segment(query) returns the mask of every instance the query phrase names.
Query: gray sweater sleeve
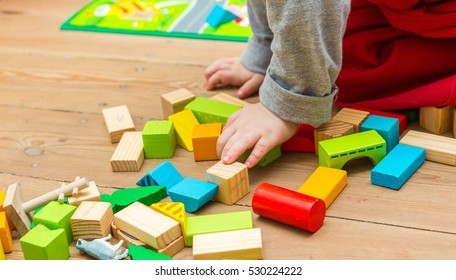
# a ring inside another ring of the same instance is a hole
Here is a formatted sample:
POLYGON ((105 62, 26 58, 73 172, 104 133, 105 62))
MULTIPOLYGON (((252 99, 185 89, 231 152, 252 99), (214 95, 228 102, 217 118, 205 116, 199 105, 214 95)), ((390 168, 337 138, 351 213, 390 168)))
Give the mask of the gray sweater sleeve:
POLYGON ((335 81, 340 70, 342 62, 342 41, 350 6, 350 0, 287 0, 283 1, 271 0, 249 0, 249 18, 254 34, 248 43, 246 49, 241 57, 241 62, 250 70, 265 74, 265 79, 260 89, 260 102, 282 119, 298 123, 305 123, 316 126, 330 119, 333 102, 336 94, 335 81))

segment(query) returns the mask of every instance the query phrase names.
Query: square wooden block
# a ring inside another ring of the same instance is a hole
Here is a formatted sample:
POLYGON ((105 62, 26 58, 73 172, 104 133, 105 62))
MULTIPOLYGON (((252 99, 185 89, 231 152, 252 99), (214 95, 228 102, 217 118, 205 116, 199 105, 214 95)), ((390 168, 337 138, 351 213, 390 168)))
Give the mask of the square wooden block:
POLYGON ((149 159, 154 158, 172 158, 176 147, 176 138, 174 126, 173 121, 167 120, 151 120, 146 122, 142 132, 142 136, 144 147, 145 154, 145 158, 149 159))
POLYGON ((435 134, 442 134, 451 130, 453 126, 453 110, 454 110, 453 106, 448 106, 444 107, 424 107, 420 108, 420 127, 421 127, 435 134))
POLYGON ((135 126, 132 119, 127 106, 125 104, 120 106, 104 109, 102 111, 107 129, 108 131, 111 143, 115 143, 119 142, 124 132, 129 131, 135 131, 135 126))
POLYGON ((72 216, 70 220, 72 230, 75 241, 80 238, 82 239, 89 240, 105 237, 111 232, 111 223, 113 219, 113 211, 110 203, 106 202, 87 201, 83 201, 72 216))
POLYGON ((29 260, 66 260, 70 257, 69 249, 64 230, 60 229, 51 230, 42 224, 38 224, 23 236, 20 240, 20 244, 24 255, 24 259, 29 260))
POLYGON ((192 135, 193 151, 195 161, 212 160, 218 160, 219 158, 216 148, 217 140, 221 133, 222 127, 222 123, 210 123, 206 124, 199 124, 194 126, 192 135))
POLYGON ((162 95, 161 100, 163 119, 167 119, 169 115, 182 111, 186 105, 195 99, 195 95, 186 89, 182 88, 162 95))

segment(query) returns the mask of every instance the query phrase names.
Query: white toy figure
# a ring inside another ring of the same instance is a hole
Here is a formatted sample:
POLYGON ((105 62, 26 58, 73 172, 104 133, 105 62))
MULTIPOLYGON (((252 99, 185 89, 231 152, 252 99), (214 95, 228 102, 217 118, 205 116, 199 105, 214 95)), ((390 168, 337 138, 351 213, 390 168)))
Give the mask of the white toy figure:
POLYGON ((129 253, 127 248, 121 255, 121 247, 123 243, 123 240, 119 241, 116 245, 109 244, 108 240, 112 238, 110 233, 109 235, 103 238, 95 239, 89 242, 82 239, 78 239, 75 247, 82 251, 80 252, 86 253, 95 258, 99 260, 120 260, 128 257, 129 253))

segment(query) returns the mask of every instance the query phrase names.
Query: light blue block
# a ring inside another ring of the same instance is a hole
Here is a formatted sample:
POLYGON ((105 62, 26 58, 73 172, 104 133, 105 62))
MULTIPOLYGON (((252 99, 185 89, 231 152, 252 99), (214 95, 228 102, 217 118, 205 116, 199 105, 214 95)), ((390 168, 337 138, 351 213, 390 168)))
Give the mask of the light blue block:
POLYGON ((222 6, 220 4, 216 4, 211 11, 207 17, 206 20, 207 23, 214 28, 216 28, 220 25, 227 22, 233 21, 233 20, 238 18, 238 16, 227 10, 222 6))
POLYGON ((167 192, 178 183, 184 179, 183 177, 171 162, 165 161, 150 171, 139 180, 136 184, 139 186, 150 186, 154 185, 165 186, 167 190, 167 192))
POLYGON ((415 172, 425 161, 425 151, 423 148, 402 144, 398 144, 380 163, 375 166, 371 172, 371 183, 377 185, 382 186, 396 190, 400 189, 402 186, 415 172))
POLYGON ((216 194, 218 189, 217 185, 212 183, 192 178, 185 178, 168 191, 169 196, 173 202, 182 202, 187 212, 195 212, 201 207, 212 199, 216 194))
POLYGON ((398 119, 389 117, 374 115, 369 115, 367 119, 361 124, 360 128, 360 132, 370 130, 376 130, 382 137, 385 141, 387 145, 387 154, 399 143, 399 123, 398 119))

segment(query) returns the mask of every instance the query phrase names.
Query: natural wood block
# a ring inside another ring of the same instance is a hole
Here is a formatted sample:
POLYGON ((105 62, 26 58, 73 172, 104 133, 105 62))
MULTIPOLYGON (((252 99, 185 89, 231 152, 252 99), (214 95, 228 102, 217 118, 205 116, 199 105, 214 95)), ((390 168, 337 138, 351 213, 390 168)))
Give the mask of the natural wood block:
POLYGON ((382 137, 386 141, 387 149, 388 154, 399 142, 399 123, 397 119, 383 116, 371 115, 366 118, 366 119, 361 125, 360 132, 370 130, 376 130, 382 137))
POLYGON ((212 199, 216 195, 218 186, 215 184, 208 182, 192 178, 185 178, 168 191, 169 196, 173 202, 183 202, 186 211, 191 213, 196 211, 212 199))
POLYGON ((187 217, 187 230, 185 234, 186 242, 187 246, 193 246, 193 237, 197 235, 202 234, 238 230, 245 229, 249 229, 253 228, 252 214, 251 211, 238 211, 236 212, 230 212, 206 215, 202 215, 194 216, 187 217))
POLYGON ((176 147, 176 139, 174 125, 172 121, 168 120, 151 120, 146 122, 143 129, 142 133, 143 145, 144 143, 145 158, 149 159, 154 158, 172 158, 176 147))
POLYGON ((165 186, 145 186, 147 187, 142 187, 119 189, 115 191, 110 195, 108 194, 102 194, 100 199, 104 202, 108 202, 112 205, 113 213, 116 213, 127 207, 135 202, 139 202, 145 205, 150 205, 154 203, 158 202, 167 196, 167 194, 165 186))
MULTIPOLYGON (((357 106, 351 106, 350 108, 358 110, 363 111, 369 112, 371 115, 375 115, 380 116, 389 117, 397 119, 399 123, 399 134, 402 135, 406 130, 408 126, 408 118, 407 114, 403 113, 396 113, 388 111, 383 111, 370 109, 357 106)), ((411 115, 415 111, 410 111, 411 115)))
POLYGON ((2 249, 0 253, 1 255, 4 251, 4 253, 8 253, 12 252, 13 249, 12 244, 12 236, 10 228, 7 219, 6 213, 2 211, 1 213, 0 211, 0 245, 2 245, 2 249))
POLYGON ((140 170, 144 160, 144 149, 142 137, 142 132, 125 132, 122 137, 115 150, 112 156, 110 161, 113 172, 119 172, 138 171, 140 170))
POLYGON ((182 235, 170 243, 165 247, 161 249, 158 249, 157 252, 164 254, 171 257, 175 255, 179 252, 185 248, 185 239, 183 235, 182 235))
POLYGON ((216 195, 214 199, 228 205, 232 205, 250 192, 250 185, 249 180, 248 169, 246 165, 239 162, 235 162, 231 164, 225 164, 220 161, 211 167, 206 171, 206 175, 207 181, 218 185, 218 190, 216 195))
POLYGON ((82 201, 100 201, 100 193, 98 188, 95 182, 94 181, 90 181, 89 183, 89 187, 86 188, 80 191, 79 191, 77 196, 72 195, 67 198, 68 202, 68 204, 77 206, 80 205, 82 201))
POLYGON ((250 103, 238 98, 222 92, 209 97, 211 98, 208 99, 220 101, 226 103, 235 105, 243 107, 249 105, 250 103))
POLYGON ((355 133, 359 132, 359 130, 360 126, 370 113, 366 111, 364 111, 348 108, 342 108, 341 110, 334 115, 332 119, 335 120, 344 122, 352 125, 353 127, 353 133, 355 133))
POLYGON ((20 243, 25 260, 66 260, 70 257, 69 249, 64 230, 60 229, 51 230, 42 224, 38 224, 23 236, 20 239, 20 243))
POLYGON ((322 166, 319 166, 310 176, 305 182, 298 190, 298 192, 314 197, 321 199, 325 202, 326 208, 328 208, 339 194, 340 194, 347 184, 347 173, 345 170, 341 170, 322 166))
POLYGON ((132 119, 127 106, 125 104, 120 106, 104 109, 102 111, 107 129, 108 131, 111 143, 115 143, 119 142, 124 132, 129 131, 135 131, 135 126, 132 119))
POLYGON ((135 202, 114 215, 114 220, 118 228, 119 229, 131 235, 144 242, 155 249, 162 249, 182 235, 182 231, 178 222, 162 214, 139 202, 135 202))
POLYGON ((184 204, 180 202, 164 202, 162 203, 155 203, 150 206, 153 209, 179 222, 180 225, 184 236, 186 232, 187 222, 187 217, 184 204))
POLYGON ((183 88, 161 95, 161 99, 162 111, 163 119, 167 119, 169 115, 182 111, 186 105, 195 99, 195 95, 185 88, 183 88))
POLYGON ((168 116, 168 119, 174 122, 174 128, 175 126, 177 144, 188 151, 193 151, 192 136, 193 131, 193 127, 199 123, 191 110, 186 109, 174 114, 168 116))
POLYGON ((448 106, 444 107, 420 107, 420 127, 421 127, 433 133, 438 134, 442 134, 451 130, 453 126, 453 110, 454 110, 453 106, 448 106))
POLYGON ((215 123, 222 123, 222 125, 225 125, 229 117, 236 111, 241 109, 243 107, 227 103, 216 100, 213 100, 201 97, 197 97, 191 102, 186 105, 185 108, 191 110, 197 119, 200 124, 215 123))
POLYGON ((167 191, 175 185, 184 179, 183 177, 175 167, 170 161, 164 161, 150 171, 139 180, 135 183, 139 186, 150 186, 154 185, 165 186, 167 191))
POLYGON ((216 148, 218 137, 220 136, 222 128, 222 123, 209 123, 205 124, 199 124, 194 126, 192 136, 193 149, 194 161, 215 160, 219 159, 216 148))
POLYGON ((425 149, 425 156, 426 160, 437 162, 454 166, 456 165, 456 139, 439 135, 411 130, 410 130, 401 138, 400 143, 418 147, 425 149))
POLYGON ((320 125, 319 127, 315 128, 314 133, 315 152, 318 156, 318 145, 320 141, 326 140, 352 134, 354 133, 354 125, 342 121, 334 120, 334 119, 320 125))
POLYGON ((113 212, 110 203, 106 202, 87 201, 83 201, 72 216, 70 220, 72 230, 73 234, 75 240, 79 239, 90 240, 106 237, 111 231, 111 223, 113 219, 113 212))
POLYGON ((197 260, 221 260, 225 259, 240 260, 258 260, 263 259, 261 229, 259 228, 252 228, 254 229, 249 229, 225 232, 197 235, 194 236, 193 251, 193 258, 197 260))
POLYGON ((114 219, 111 224, 111 229, 113 237, 117 239, 118 240, 122 240, 124 241, 123 246, 128 246, 131 244, 138 246, 144 246, 149 247, 147 244, 133 236, 130 235, 117 228, 114 219))
POLYGON ((65 233, 68 244, 73 243, 73 236, 70 221, 70 219, 76 210, 77 207, 72 205, 66 204, 61 204, 55 201, 51 201, 46 205, 37 213, 33 217, 33 221, 35 225, 42 224, 48 228, 52 230, 57 229, 63 229, 65 233))

